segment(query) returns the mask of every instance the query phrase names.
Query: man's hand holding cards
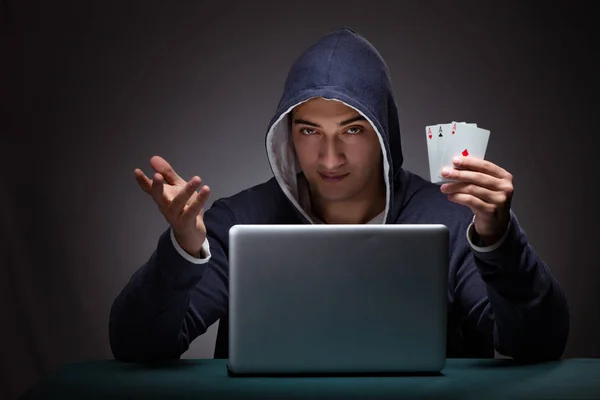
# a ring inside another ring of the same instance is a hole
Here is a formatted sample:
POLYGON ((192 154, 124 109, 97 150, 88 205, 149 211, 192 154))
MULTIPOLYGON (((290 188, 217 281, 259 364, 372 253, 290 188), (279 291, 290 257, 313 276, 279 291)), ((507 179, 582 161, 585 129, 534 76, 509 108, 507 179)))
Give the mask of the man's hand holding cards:
POLYGON ((469 156, 475 158, 484 159, 489 137, 491 131, 480 128, 475 124, 460 122, 452 122, 452 123, 432 125, 426 127, 426 135, 429 162, 430 176, 431 182, 438 183, 451 182, 452 180, 446 178, 441 175, 441 171, 445 167, 453 168, 452 159, 458 156, 469 156))
POLYGON ((458 122, 453 122, 449 124, 441 124, 426 127, 427 141, 431 179, 432 183, 442 183, 440 191, 448 196, 449 201, 469 207, 475 215, 473 224, 475 232, 486 246, 491 246, 499 242, 507 231, 510 220, 510 208, 514 190, 512 174, 502 168, 484 159, 489 137, 490 131, 479 128, 474 124, 458 122))

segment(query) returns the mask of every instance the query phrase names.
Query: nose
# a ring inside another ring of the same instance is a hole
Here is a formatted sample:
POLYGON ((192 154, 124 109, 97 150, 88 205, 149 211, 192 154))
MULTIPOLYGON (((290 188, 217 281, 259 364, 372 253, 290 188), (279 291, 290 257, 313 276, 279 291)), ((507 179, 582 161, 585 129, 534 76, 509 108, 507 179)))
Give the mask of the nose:
POLYGON ((324 169, 332 171, 339 169, 345 162, 345 155, 343 149, 343 145, 339 143, 339 139, 335 138, 330 138, 323 141, 321 148, 320 146, 319 154, 319 158, 322 165, 324 169))

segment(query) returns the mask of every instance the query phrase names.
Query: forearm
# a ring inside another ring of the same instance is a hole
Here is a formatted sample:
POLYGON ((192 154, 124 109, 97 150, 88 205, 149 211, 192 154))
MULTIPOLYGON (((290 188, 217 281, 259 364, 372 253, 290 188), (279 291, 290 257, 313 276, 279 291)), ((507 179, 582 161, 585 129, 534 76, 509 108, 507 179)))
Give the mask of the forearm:
POLYGON ((524 296, 520 299, 515 296, 511 297, 499 294, 497 290, 498 285, 488 285, 488 294, 493 310, 495 323, 494 340, 497 351, 504 355, 523 360, 553 360, 561 357, 567 341, 569 330, 569 314, 567 304, 563 292, 554 279, 550 278, 546 279, 540 278, 536 283, 534 289, 530 289, 533 293, 529 296, 524 296))
MULTIPOLYGON (((161 235, 157 249, 146 263, 134 275, 116 299, 111 309, 109 325, 109 337, 112 350, 115 358, 124 361, 147 361, 177 358, 189 347, 188 323, 191 323, 189 313, 191 292, 201 279, 205 268, 205 265, 194 265, 180 255, 170 242, 169 231, 161 235)), ((207 329, 198 326, 197 320, 194 324, 196 329, 207 329)))
POLYGON ((487 288, 488 297, 493 310, 495 325, 494 338, 497 351, 504 355, 523 360, 544 360, 560 358, 565 348, 570 326, 568 306, 564 293, 546 265, 542 261, 529 244, 516 219, 513 215, 506 239, 497 249, 489 252, 473 251, 476 266, 487 288))

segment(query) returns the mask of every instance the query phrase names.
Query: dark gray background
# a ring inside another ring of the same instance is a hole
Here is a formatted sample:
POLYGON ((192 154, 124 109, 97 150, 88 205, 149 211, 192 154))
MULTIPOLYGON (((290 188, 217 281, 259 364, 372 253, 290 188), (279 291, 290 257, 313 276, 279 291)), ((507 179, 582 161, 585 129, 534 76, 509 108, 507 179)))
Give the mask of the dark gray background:
MULTIPOLYGON (((166 1, 31 1, 2 1, 0 71, 1 187, 0 312, 0 397, 13 398, 60 364, 71 361, 111 357, 107 336, 109 306, 132 273, 149 258, 166 223, 149 197, 138 188, 132 171, 139 166, 149 173, 148 158, 157 153, 168 159, 185 179, 199 173, 212 188, 211 202, 271 177, 264 147, 264 134, 278 101, 287 70, 301 51, 323 34, 344 26, 356 29, 379 49, 390 66, 399 108, 406 168, 427 178, 428 170, 424 125, 462 119, 492 130, 487 157, 515 175, 514 208, 534 247, 565 287, 572 311, 572 330, 565 357, 595 357, 600 356, 598 312, 599 294, 597 201, 592 191, 597 181, 596 160, 598 144, 598 73, 592 57, 597 50, 593 14, 580 3, 543 2, 351 1, 170 2, 166 1)), ((204 336, 196 340, 185 357, 212 357, 216 324, 204 336)))

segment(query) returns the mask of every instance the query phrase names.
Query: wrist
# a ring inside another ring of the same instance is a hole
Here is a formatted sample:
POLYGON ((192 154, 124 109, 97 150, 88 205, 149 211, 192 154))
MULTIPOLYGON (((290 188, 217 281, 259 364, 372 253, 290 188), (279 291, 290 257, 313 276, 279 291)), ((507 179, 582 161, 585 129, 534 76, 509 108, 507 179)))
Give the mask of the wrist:
POLYGON ((487 234, 480 234, 477 229, 477 224, 474 216, 473 223, 471 240, 476 246, 483 247, 487 247, 494 246, 502 241, 507 232, 509 224, 509 220, 505 223, 500 224, 501 228, 498 228, 495 232, 487 234))
POLYGON ((479 242, 481 243, 481 247, 491 246, 495 244, 499 241, 502 236, 500 235, 484 236, 480 235, 477 233, 475 233, 475 236, 479 238, 479 242))
POLYGON ((202 244, 198 245, 188 245, 185 240, 184 240, 175 232, 173 232, 175 239, 181 248, 183 250, 191 256, 197 258, 205 258, 206 255, 202 248, 202 244))

